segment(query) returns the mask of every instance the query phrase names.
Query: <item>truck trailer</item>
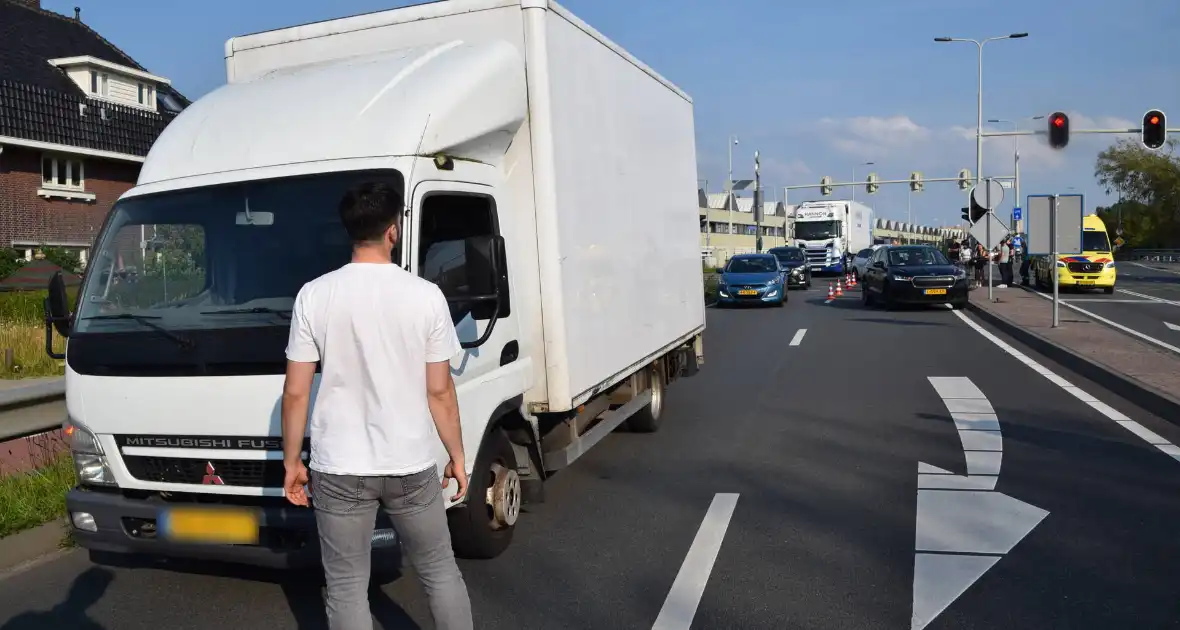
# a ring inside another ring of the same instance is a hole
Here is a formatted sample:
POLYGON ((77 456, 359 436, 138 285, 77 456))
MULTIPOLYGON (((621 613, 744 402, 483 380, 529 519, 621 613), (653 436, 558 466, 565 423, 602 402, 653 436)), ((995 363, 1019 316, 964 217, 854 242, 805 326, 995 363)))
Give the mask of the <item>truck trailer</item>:
MULTIPOLYGON (((192 557, 277 567, 319 563, 313 510, 291 505, 283 498, 280 405, 290 313, 302 284, 349 262, 350 244, 336 213, 341 197, 360 183, 381 182, 405 193, 395 263, 439 285, 450 302, 464 352, 452 361, 470 477, 468 498, 454 502, 454 485, 445 493, 455 549, 461 557, 494 558, 510 544, 522 502, 542 501, 545 478, 572 463, 619 426, 651 433, 663 424, 669 385, 702 366, 705 311, 699 254, 693 104, 689 96, 564 8, 547 0, 449 0, 235 37, 224 46, 228 83, 193 103, 168 126, 150 150, 136 186, 117 200, 102 229, 75 304, 69 304, 60 275, 51 280, 45 326, 65 336, 67 419, 64 423, 79 480, 65 501, 75 540, 92 551, 192 557)), ((373 546, 396 546, 396 533, 379 517, 373 546)), ((440 442, 436 450, 440 472, 448 459, 440 442)))

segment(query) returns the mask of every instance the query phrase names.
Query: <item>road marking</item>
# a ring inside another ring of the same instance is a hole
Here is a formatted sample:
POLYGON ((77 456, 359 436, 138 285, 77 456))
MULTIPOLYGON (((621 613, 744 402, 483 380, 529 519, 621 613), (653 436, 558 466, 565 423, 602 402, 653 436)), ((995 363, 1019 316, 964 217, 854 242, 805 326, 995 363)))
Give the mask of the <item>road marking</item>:
POLYGON ((1164 322, 1165 326, 1171 330, 1174 331, 1180 331, 1180 326, 1166 322, 1164 322))
MULTIPOLYGON (((1070 303, 1062 301, 1062 305, 1115 328, 1160 347, 1180 354, 1180 348, 1169 344, 1095 314, 1070 303)), ((1032 293, 1051 301, 1053 297, 1036 291, 1032 293)), ((955 312, 956 315, 963 317, 961 313, 955 312)))
POLYGON ((790 342, 789 346, 799 346, 805 335, 808 329, 799 329, 794 336, 790 342))
POLYGON ((1115 299, 1093 298, 1070 298, 1061 300, 1062 302, 1075 303, 1083 302, 1113 304, 1136 304, 1151 305, 1159 303, 1151 300, 1139 299, 1115 299))
POLYGON ((970 379, 963 377, 928 377, 929 381, 942 399, 956 426, 964 452, 967 476, 958 475, 919 461, 915 537, 915 554, 911 629, 921 630, 934 620, 1041 522, 1049 512, 994 491, 1002 463, 1002 437, 998 418, 986 397, 970 379))
POLYGON ((1046 368, 986 330, 959 311, 953 313, 969 326, 1006 352, 1035 371, 1117 424, 1131 432, 1180 463, 1180 448, 1148 430, 1122 413, 1097 399, 1046 368))
POLYGON ((1177 271, 1152 267, 1135 262, 1130 262, 1129 264, 1135 265, 1145 269, 1148 269, 1154 271, 1160 271, 1171 274, 1180 275, 1180 271, 1177 271))
POLYGON ((1118 289, 1119 292, 1129 295, 1135 296, 1149 301, 1177 306, 1180 306, 1180 302, 1157 297, 1124 289, 1118 289))
POLYGON ((734 511, 739 497, 738 493, 718 493, 714 497, 694 540, 653 626, 653 630, 689 630, 734 511))

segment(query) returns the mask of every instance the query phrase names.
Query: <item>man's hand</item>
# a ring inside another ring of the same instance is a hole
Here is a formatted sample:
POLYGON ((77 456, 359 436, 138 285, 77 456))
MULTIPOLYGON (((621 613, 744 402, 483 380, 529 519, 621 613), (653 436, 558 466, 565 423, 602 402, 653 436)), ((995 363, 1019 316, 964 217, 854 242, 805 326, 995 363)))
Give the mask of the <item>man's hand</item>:
POLYGON ((466 495, 468 484, 468 478, 465 469, 465 465, 463 461, 458 462, 451 460, 446 466, 444 470, 444 478, 442 484, 443 489, 449 487, 450 479, 455 479, 458 485, 456 495, 451 499, 453 503, 460 500, 466 495))
POLYGON ((293 464, 289 463, 285 463, 285 467, 286 471, 284 485, 285 495, 289 502, 295 505, 307 507, 309 504, 308 496, 305 487, 309 480, 308 470, 301 460, 293 464))

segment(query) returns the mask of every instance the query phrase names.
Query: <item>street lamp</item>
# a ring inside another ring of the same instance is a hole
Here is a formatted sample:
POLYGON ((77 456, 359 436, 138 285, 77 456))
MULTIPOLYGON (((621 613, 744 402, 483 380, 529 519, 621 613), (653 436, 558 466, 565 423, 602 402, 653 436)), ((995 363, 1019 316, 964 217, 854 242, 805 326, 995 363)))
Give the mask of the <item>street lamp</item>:
POLYGON ((727 208, 729 212, 729 223, 728 230, 731 235, 733 232, 733 209, 732 198, 733 192, 732 188, 733 184, 733 147, 739 143, 738 138, 734 135, 730 135, 728 139, 728 177, 725 191, 727 196, 726 198, 727 208))
POLYGON ((938 43, 953 42, 967 42, 974 43, 978 49, 977 97, 976 166, 976 186, 982 181, 982 126, 983 122, 982 109, 982 74, 983 68, 982 61, 983 47, 987 42, 1009 39, 1018 39, 1027 37, 1029 33, 1014 33, 1009 35, 978 40, 961 38, 937 37, 933 40, 938 43))
POLYGON ((870 161, 854 166, 852 170, 852 183, 853 181, 851 201, 856 201, 856 185, 857 177, 856 173, 857 169, 861 166, 870 166, 875 165, 875 162, 870 161))

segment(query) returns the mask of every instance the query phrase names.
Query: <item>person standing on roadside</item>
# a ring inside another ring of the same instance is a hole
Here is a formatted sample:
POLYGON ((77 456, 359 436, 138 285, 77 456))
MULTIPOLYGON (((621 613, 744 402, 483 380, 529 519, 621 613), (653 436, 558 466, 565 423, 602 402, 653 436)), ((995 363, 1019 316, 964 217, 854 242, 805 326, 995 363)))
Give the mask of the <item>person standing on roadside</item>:
POLYGON ((1021 285, 1026 287, 1030 286, 1030 278, 1031 260, 1028 253, 1027 236, 1021 240, 1021 263, 1020 267, 1021 279, 1021 285))
POLYGON ((461 349, 445 297, 437 286, 404 270, 390 259, 398 238, 403 207, 400 192, 380 183, 361 185, 347 193, 338 206, 341 221, 354 245, 351 262, 304 285, 295 299, 286 354, 288 361, 282 401, 282 417, 286 499, 295 505, 308 506, 308 471, 301 458, 306 427, 310 426, 310 502, 314 508, 326 581, 327 618, 331 630, 372 630, 368 596, 371 566, 371 543, 378 506, 387 513, 427 595, 435 626, 441 630, 472 630, 473 624, 469 595, 452 550, 442 490, 453 478, 457 483, 456 501, 466 493, 467 480, 457 400, 449 362, 461 349), (440 438, 450 458, 441 485, 435 456, 435 440, 440 438), (316 402, 308 423, 308 413, 317 363, 322 371, 316 402))
POLYGON ((1012 260, 1011 237, 1007 236, 1000 241, 998 259, 1001 278, 1000 288, 1005 288, 1013 283, 1013 269, 1012 260))

